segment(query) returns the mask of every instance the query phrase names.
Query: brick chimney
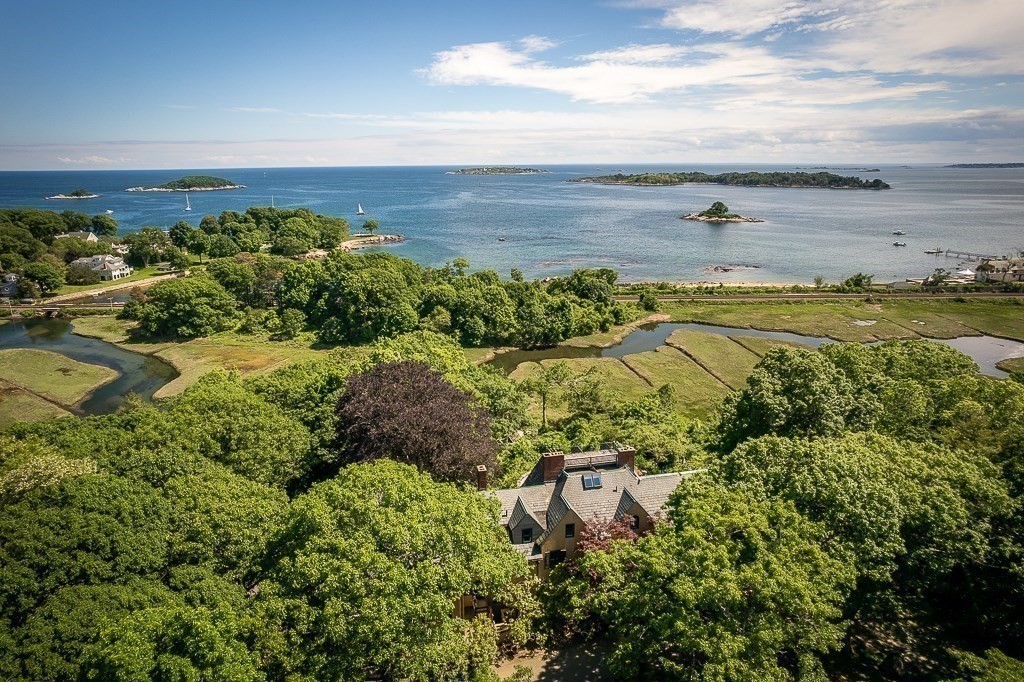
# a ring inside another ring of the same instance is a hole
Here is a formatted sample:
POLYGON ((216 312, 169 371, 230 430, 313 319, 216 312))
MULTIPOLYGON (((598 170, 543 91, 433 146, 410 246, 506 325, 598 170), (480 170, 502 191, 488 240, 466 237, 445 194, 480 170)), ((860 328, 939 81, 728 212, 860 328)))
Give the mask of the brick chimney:
POLYGON ((617 453, 616 460, 619 467, 626 467, 631 471, 635 471, 635 448, 629 447, 620 447, 617 448, 617 453))
POLYGON ((565 457, 563 451, 556 451, 547 453, 542 456, 542 464, 543 478, 544 482, 551 482, 556 480, 565 468, 565 457))
POLYGON ((485 465, 478 465, 476 468, 476 482, 478 490, 486 490, 487 488, 488 480, 487 469, 485 465))

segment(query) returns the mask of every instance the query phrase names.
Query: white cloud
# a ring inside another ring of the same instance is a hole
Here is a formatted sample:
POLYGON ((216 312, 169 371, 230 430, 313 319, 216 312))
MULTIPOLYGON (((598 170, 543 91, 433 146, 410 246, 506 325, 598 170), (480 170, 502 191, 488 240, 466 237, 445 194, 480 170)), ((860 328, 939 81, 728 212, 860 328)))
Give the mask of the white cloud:
POLYGON ((559 43, 547 37, 535 35, 529 35, 519 40, 518 42, 523 52, 529 53, 546 51, 557 46, 559 43))
POLYGON ((57 157, 58 161, 63 164, 78 165, 109 165, 130 163, 132 159, 124 157, 110 158, 97 155, 89 155, 76 158, 64 156, 57 157))
POLYGON ((697 31, 703 33, 723 33, 738 36, 746 36, 803 22, 823 28, 836 18, 832 16, 842 3, 825 0, 727 0, 698 0, 674 3, 666 9, 660 24, 667 28, 697 31))
POLYGON ((578 60, 595 62, 602 62, 622 64, 643 64, 667 62, 675 60, 694 50, 685 46, 677 46, 663 43, 659 44, 642 45, 634 44, 614 49, 590 53, 577 57, 578 60))

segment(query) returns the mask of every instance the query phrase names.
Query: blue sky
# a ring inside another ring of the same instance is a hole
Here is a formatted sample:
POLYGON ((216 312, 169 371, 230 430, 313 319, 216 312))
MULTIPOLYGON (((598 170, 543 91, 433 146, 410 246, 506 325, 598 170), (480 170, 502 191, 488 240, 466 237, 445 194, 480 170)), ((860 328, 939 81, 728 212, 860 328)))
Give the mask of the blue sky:
POLYGON ((0 115, 0 169, 149 168, 204 168, 249 166, 619 162, 868 162, 991 161, 1024 159, 1024 2, 1017 0, 694 0, 455 2, 224 2, 129 3, 37 1, 5 4, 0 15, 0 86, 6 95, 0 115))

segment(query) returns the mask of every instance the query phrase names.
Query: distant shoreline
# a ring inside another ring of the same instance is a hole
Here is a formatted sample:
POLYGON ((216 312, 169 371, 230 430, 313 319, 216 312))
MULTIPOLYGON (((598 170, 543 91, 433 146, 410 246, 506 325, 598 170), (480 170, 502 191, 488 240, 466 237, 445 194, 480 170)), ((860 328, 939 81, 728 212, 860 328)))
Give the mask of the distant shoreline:
POLYGON ((1024 168, 1024 163, 1013 162, 1015 163, 976 163, 954 164, 943 166, 946 168, 969 169, 1013 169, 1024 168))
POLYGON ((44 199, 51 200, 82 200, 99 198, 102 196, 97 194, 93 194, 77 196, 58 194, 59 195, 48 196, 44 199))
POLYGON ((551 171, 543 169, 512 167, 477 167, 475 168, 465 168, 452 171, 448 171, 444 174, 453 175, 529 175, 550 173, 551 171))

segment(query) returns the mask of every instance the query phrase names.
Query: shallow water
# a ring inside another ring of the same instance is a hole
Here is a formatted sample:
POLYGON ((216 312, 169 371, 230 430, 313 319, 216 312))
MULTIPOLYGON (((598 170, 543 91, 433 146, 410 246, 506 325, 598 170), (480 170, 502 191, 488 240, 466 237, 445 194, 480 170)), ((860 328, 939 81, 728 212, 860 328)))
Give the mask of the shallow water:
MULTIPOLYGON (((446 167, 223 169, 205 172, 245 184, 247 189, 189 194, 194 211, 186 214, 181 193, 123 192, 125 187, 162 182, 185 175, 185 171, 0 172, 0 208, 23 206, 100 213, 109 209, 125 231, 147 225, 167 227, 182 219, 196 225, 204 214, 270 204, 272 195, 278 207, 307 206, 315 211, 344 217, 358 227, 357 202, 388 232, 403 233, 409 241, 387 249, 433 267, 463 255, 477 268, 492 268, 507 276, 510 268, 521 268, 528 278, 561 275, 579 267, 613 267, 627 280, 810 282, 818 273, 833 282, 860 271, 873 274, 878 282, 930 274, 936 267, 957 268, 958 260, 922 253, 934 246, 1001 255, 1019 247, 1024 200, 1024 169, 951 169, 934 166, 878 166, 881 172, 859 175, 884 179, 894 188, 884 191, 725 187, 709 185, 666 187, 606 186, 565 182, 571 178, 607 172, 608 164, 551 166, 552 173, 515 176, 445 175, 446 167), (738 213, 765 219, 763 223, 716 225, 679 220, 681 216, 720 200, 738 213), (103 194, 102 198, 82 201, 46 201, 44 195, 81 187, 103 194), (893 230, 905 230, 908 248, 893 248, 893 230), (714 273, 714 266, 756 266, 714 273)), ((704 172, 796 170, 793 166, 758 165, 652 164, 622 167, 624 172, 699 170, 704 172)))
POLYGON ((130 393, 149 400, 157 390, 178 376, 176 370, 168 364, 156 358, 128 351, 101 340, 82 337, 72 334, 72 325, 68 320, 51 319, 43 320, 14 321, 0 324, 0 348, 27 348, 53 351, 79 361, 112 368, 119 373, 118 378, 99 388, 78 407, 83 414, 105 414, 114 412, 130 393))
MULTIPOLYGON (((510 374, 520 363, 554 359, 591 358, 607 357, 616 358, 653 350, 662 345, 675 330, 685 329, 727 336, 749 336, 798 343, 815 348, 835 341, 828 338, 803 335, 788 332, 766 331, 744 328, 735 328, 695 323, 659 323, 644 325, 628 335, 620 343, 607 348, 588 347, 580 348, 566 346, 535 350, 518 350, 498 355, 489 363, 510 374)), ((1024 343, 988 336, 975 336, 952 339, 926 339, 932 342, 946 344, 971 357, 979 366, 982 373, 994 377, 1005 378, 1009 374, 996 367, 998 362, 1012 357, 1024 357, 1024 343)))

